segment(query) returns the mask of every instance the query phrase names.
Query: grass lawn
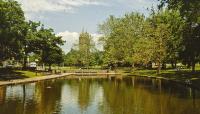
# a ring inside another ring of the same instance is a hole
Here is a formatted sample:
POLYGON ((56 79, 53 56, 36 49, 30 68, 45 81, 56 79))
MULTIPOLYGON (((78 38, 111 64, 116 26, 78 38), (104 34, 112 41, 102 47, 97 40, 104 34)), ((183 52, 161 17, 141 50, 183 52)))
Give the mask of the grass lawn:
POLYGON ((200 72, 199 68, 194 72, 193 72, 189 69, 181 69, 180 71, 174 70, 176 69, 161 70, 160 74, 157 74, 156 70, 133 70, 130 74, 130 75, 147 76, 156 76, 163 77, 176 80, 200 80, 200 72))
POLYGON ((21 70, 7 69, 2 68, 1 70, 0 68, 0 80, 7 80, 18 79, 31 78, 36 77, 42 76, 44 76, 40 73, 38 73, 37 72, 37 76, 36 75, 36 73, 33 71, 25 71, 21 70))
POLYGON ((145 76, 153 76, 158 77, 156 76, 167 78, 173 80, 180 81, 185 83, 189 81, 192 85, 194 87, 200 89, 200 66, 197 66, 195 72, 192 72, 191 69, 181 69, 180 71, 174 70, 176 69, 161 70, 161 73, 159 74, 156 73, 156 70, 131 70, 133 71, 128 74, 130 75, 145 76))
POLYGON ((44 76, 40 73, 37 73, 37 77, 36 74, 36 72, 30 71, 16 70, 15 71, 16 73, 20 73, 20 76, 24 76, 28 78, 39 77, 40 76, 44 76))

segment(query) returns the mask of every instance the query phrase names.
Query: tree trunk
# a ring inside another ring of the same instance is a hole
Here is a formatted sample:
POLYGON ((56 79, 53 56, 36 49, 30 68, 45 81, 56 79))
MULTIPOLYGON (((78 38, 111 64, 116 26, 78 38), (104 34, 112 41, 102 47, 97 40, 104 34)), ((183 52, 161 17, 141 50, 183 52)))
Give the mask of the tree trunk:
POLYGON ((135 68, 134 62, 132 65, 132 68, 135 68))
POLYGON ((26 54, 24 58, 23 69, 27 69, 27 56, 26 54))
POLYGON ((193 60, 192 65, 192 72, 195 72, 195 62, 193 60))
POLYGON ((152 69, 153 68, 152 63, 153 62, 149 62, 147 66, 149 68, 147 69, 152 69))
POLYGON ((175 66, 174 62, 171 62, 171 66, 174 70, 175 66))
POLYGON ((51 64, 49 64, 49 69, 47 70, 51 71, 52 69, 51 68, 51 64))
POLYGON ((166 69, 166 63, 164 61, 162 64, 162 69, 166 69))
POLYGON ((173 69, 177 68, 177 64, 176 60, 174 61, 173 62, 172 60, 171 65, 173 69))
POLYGON ((175 68, 177 68, 177 61, 175 61, 175 68))
POLYGON ((187 64, 187 68, 189 69, 191 67, 191 63, 189 61, 187 64))
POLYGON ((161 66, 161 62, 158 62, 157 74, 160 74, 161 66))

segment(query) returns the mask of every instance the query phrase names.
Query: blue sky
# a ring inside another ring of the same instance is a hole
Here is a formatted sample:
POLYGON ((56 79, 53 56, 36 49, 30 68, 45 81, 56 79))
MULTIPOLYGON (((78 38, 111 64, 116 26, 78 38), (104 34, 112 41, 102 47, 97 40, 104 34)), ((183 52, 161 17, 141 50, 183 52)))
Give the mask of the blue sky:
POLYGON ((22 7, 25 12, 25 16, 27 20, 41 21, 46 27, 50 27, 54 29, 56 34, 60 36, 63 36, 63 38, 66 42, 65 46, 62 46, 66 53, 70 50, 74 43, 78 42, 78 37, 83 28, 89 32, 90 33, 91 33, 94 38, 95 42, 97 42, 99 36, 100 36, 97 31, 98 31, 98 24, 99 24, 106 20, 106 18, 110 15, 121 16, 125 14, 126 13, 134 11, 135 12, 139 12, 143 13, 147 15, 149 11, 147 9, 158 4, 158 0, 17 0, 22 6, 22 7))

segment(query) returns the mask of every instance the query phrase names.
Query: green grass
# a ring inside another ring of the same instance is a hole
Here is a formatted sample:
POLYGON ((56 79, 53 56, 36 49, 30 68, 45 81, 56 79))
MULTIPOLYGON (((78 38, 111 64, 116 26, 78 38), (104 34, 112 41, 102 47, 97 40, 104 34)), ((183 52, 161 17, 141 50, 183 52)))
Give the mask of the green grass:
POLYGON ((155 76, 157 75, 156 70, 147 70, 143 69, 145 70, 134 70, 129 74, 138 75, 142 75, 155 76))
POLYGON ((173 69, 169 69, 167 70, 161 70, 160 74, 157 74, 156 70, 135 70, 130 73, 130 75, 146 76, 156 76, 163 77, 176 80, 193 80, 200 79, 200 70, 195 70, 197 71, 193 72, 189 69, 182 69, 179 71, 177 71, 173 69))
POLYGON ((30 71, 18 70, 11 69, 1 68, 0 71, 0 80, 6 80, 19 79, 30 78, 37 77, 42 76, 43 76, 42 73, 39 73, 38 72, 36 77, 36 74, 34 71, 30 71))
POLYGON ((36 72, 30 71, 17 70, 14 72, 22 74, 19 76, 25 76, 23 77, 31 78, 35 77, 43 76, 41 73, 37 73, 37 76, 36 76, 36 72))
POLYGON ((171 69, 166 70, 162 70, 160 74, 158 74, 157 75, 156 70, 136 70, 132 71, 129 75, 145 76, 149 76, 162 77, 172 80, 173 80, 185 83, 189 80, 192 85, 192 87, 194 87, 200 89, 199 84, 200 86, 200 68, 199 66, 197 67, 195 72, 192 72, 191 69, 182 69, 179 71, 178 71, 171 69))

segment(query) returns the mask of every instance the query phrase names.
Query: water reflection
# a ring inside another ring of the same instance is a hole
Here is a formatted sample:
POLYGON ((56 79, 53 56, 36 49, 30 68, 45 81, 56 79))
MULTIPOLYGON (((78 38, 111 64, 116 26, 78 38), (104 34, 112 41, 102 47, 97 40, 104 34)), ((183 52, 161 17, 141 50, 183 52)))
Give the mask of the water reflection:
POLYGON ((6 88, 4 87, 0 87, 0 105, 4 103, 6 94, 6 88))
POLYGON ((0 114, 200 114, 200 92, 191 88, 184 87, 182 85, 167 81, 155 79, 150 79, 134 77, 128 77, 126 78, 118 78, 96 79, 83 79, 79 80, 75 79, 65 80, 55 80, 14 86, 0 87, 0 114))

